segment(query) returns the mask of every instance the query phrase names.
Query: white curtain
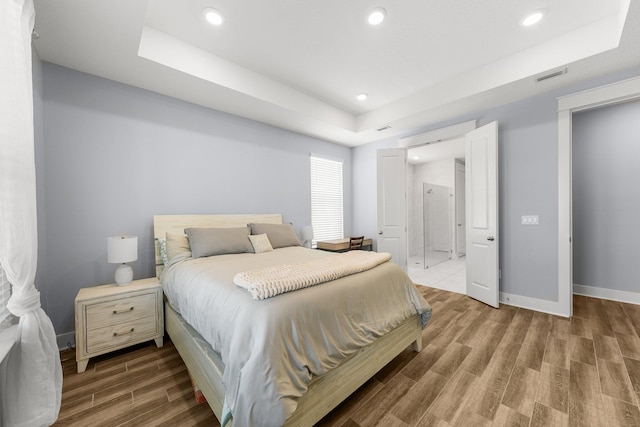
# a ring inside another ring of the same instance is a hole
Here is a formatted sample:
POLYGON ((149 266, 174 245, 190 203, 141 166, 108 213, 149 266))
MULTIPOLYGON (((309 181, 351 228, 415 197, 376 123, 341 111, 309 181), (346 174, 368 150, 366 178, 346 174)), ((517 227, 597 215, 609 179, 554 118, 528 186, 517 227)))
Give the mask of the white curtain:
POLYGON ((31 35, 34 23, 35 13, 32 0, 0 0, 0 262, 12 287, 12 295, 8 304, 9 311, 19 318, 19 339, 7 360, 6 379, 2 385, 2 426, 40 426, 53 424, 59 412, 61 397, 62 373, 54 329, 50 320, 40 307, 40 296, 34 285, 37 259, 37 240, 32 78, 31 35))

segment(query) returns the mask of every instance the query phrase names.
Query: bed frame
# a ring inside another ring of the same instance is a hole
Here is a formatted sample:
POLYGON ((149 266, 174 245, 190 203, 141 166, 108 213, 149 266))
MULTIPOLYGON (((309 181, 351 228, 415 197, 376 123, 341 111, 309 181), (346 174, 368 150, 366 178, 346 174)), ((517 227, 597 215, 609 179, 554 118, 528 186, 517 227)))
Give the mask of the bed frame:
MULTIPOLYGON (((393 330, 357 352, 338 367, 321 376, 313 378, 306 393, 298 402, 297 409, 287 421, 286 426, 312 426, 320 420, 411 344, 418 353, 422 348, 420 315, 414 315, 393 330)), ((224 399, 224 387, 222 383, 222 376, 224 365, 218 353, 166 302, 165 307, 166 330, 193 378, 202 391, 218 420, 222 420, 222 410, 224 399)), ((184 228, 193 227, 234 227, 243 226, 249 223, 282 223, 281 214, 269 214, 265 215, 154 215, 154 236, 156 240, 156 262, 158 278, 162 270, 162 263, 159 253, 157 239, 165 236, 166 232, 183 233, 184 228)))

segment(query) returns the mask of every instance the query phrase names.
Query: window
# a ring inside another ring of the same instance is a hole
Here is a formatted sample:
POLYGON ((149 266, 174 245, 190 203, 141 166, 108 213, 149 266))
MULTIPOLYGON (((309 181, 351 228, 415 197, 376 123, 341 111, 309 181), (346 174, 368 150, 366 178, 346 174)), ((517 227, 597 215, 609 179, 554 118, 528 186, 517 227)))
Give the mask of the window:
POLYGON ((327 240, 343 238, 344 234, 343 219, 343 180, 342 161, 332 160, 312 155, 310 159, 311 181, 311 206, 312 222, 314 237, 314 243, 319 240, 327 240))
POLYGON ((7 304, 10 296, 11 296, 11 286, 1 265, 0 266, 0 329, 2 329, 9 324, 11 316, 7 308, 7 304))

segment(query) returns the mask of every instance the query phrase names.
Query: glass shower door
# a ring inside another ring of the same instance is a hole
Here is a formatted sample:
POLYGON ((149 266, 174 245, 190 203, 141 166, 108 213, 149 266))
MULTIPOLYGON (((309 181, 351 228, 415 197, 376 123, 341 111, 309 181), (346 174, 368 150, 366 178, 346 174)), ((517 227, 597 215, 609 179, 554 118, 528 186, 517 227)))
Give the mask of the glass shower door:
POLYGON ((450 259, 451 249, 451 227, 450 220, 451 216, 450 207, 450 192, 449 187, 427 183, 423 183, 423 213, 424 247, 424 269, 429 268, 435 265, 450 259))

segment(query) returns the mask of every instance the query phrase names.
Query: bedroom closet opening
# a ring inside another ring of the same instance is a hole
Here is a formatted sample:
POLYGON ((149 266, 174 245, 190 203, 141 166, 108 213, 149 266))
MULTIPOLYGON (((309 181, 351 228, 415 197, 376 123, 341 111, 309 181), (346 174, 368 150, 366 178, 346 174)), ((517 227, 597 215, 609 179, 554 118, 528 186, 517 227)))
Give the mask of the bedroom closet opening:
POLYGON ((640 100, 574 113, 572 120, 573 129, 572 156, 573 289, 575 293, 640 304, 637 279, 640 275, 640 265, 637 261, 637 243, 640 239, 640 224, 634 220, 640 211, 640 196, 637 190, 637 184, 640 180, 640 171, 637 167, 637 160, 640 156, 640 120, 640 100))

